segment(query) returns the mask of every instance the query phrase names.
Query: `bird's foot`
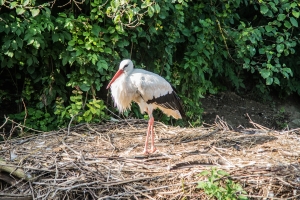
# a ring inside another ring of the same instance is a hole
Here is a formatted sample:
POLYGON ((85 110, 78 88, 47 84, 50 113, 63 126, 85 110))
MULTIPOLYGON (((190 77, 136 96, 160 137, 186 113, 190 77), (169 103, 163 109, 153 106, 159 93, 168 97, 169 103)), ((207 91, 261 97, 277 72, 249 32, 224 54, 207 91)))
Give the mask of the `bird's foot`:
POLYGON ((150 151, 150 153, 154 153, 156 151, 156 147, 153 146, 150 151))
POLYGON ((143 154, 146 155, 153 153, 157 150, 156 147, 152 147, 150 150, 146 149, 144 149, 143 154))
POLYGON ((144 149, 143 153, 144 155, 148 155, 149 153, 147 149, 144 149))

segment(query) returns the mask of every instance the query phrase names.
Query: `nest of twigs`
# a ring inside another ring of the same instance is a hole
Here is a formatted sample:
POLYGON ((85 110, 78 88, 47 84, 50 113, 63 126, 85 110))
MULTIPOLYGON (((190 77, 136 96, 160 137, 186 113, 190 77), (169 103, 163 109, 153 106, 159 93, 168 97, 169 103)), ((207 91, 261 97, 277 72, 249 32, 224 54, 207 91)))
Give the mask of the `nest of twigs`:
POLYGON ((168 126, 158 122, 155 123, 156 138, 155 139, 157 150, 154 154, 147 156, 142 154, 147 125, 147 121, 141 120, 129 120, 99 124, 83 124, 67 129, 56 131, 41 133, 29 137, 7 140, 0 143, 0 199, 160 199, 204 199, 209 198, 203 190, 197 189, 197 183, 206 178, 198 175, 201 171, 209 169, 213 166, 228 172, 232 180, 241 184, 249 199, 300 199, 300 168, 299 164, 300 146, 299 129, 278 132, 268 129, 252 122, 254 129, 233 130, 227 126, 225 122, 218 118, 215 125, 192 128, 184 128, 168 126))

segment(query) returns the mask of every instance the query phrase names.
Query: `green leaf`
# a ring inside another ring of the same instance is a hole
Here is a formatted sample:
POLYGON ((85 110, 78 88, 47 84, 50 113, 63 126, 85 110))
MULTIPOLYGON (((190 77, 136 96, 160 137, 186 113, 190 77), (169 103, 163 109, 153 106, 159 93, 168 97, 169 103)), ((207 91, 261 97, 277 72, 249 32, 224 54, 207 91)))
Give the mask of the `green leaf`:
POLYGON ((294 2, 289 6, 292 8, 293 8, 297 7, 297 3, 295 2, 294 2))
POLYGON ((284 44, 277 44, 276 49, 278 53, 282 53, 284 49, 284 44))
POLYGON ((27 70, 29 74, 33 74, 35 70, 35 67, 32 65, 31 65, 27 67, 27 70))
POLYGON ((103 69, 107 70, 108 69, 108 65, 106 61, 104 60, 99 60, 97 63, 97 69, 99 72, 103 71, 103 69))
POLYGON ((240 200, 248 200, 248 197, 247 196, 239 195, 238 198, 240 200))
POLYGON ((273 82, 273 78, 271 77, 267 77, 266 81, 266 85, 271 85, 273 82))
POLYGON ((274 83, 278 85, 280 85, 280 82, 278 78, 276 77, 274 77, 274 83))
POLYGON ((29 57, 27 60, 27 65, 30 66, 33 64, 33 60, 32 57, 29 57))
POLYGON ((30 2, 30 0, 24 0, 23 5, 23 6, 27 6, 30 2))
POLYGON ((209 173, 209 171, 205 170, 203 171, 198 175, 204 176, 207 176, 209 173))
POLYGON ((286 28, 290 29, 292 27, 289 21, 285 20, 284 25, 286 28))
POLYGON ((270 70, 266 69, 262 69, 261 71, 260 69, 260 73, 262 77, 266 79, 267 78, 271 75, 271 74, 270 70))
POLYGON ((0 6, 4 5, 4 4, 6 0, 0 0, 0 6))
POLYGON ((111 48, 106 47, 105 49, 104 47, 104 52, 108 54, 112 54, 112 52, 111 48))
POLYGON ((185 28, 182 30, 183 35, 187 36, 188 38, 191 34, 191 33, 189 29, 185 28))
POLYGON ((96 24, 94 24, 91 31, 94 35, 94 36, 98 37, 101 30, 100 26, 99 26, 96 24))
POLYGON ((18 49, 18 46, 16 41, 14 39, 11 44, 11 46, 14 50, 18 49))
POLYGON ((19 37, 21 35, 22 31, 19 27, 16 31, 16 33, 19 37))
POLYGON ((83 36, 87 36, 86 37, 90 36, 90 33, 88 32, 83 32, 83 36))
POLYGON ((177 10, 182 10, 183 9, 181 4, 176 4, 175 7, 177 10))
POLYGON ((268 9, 267 5, 264 4, 260 6, 260 11, 262 14, 266 14, 267 13, 269 9, 268 9))
POLYGON ((293 9, 292 14, 293 16, 297 18, 299 18, 300 12, 298 12, 294 10, 293 9))
POLYGON ((86 44, 85 42, 85 48, 88 50, 90 50, 92 47, 91 43, 87 42, 86 44))
POLYGON ((283 21, 286 17, 286 15, 284 14, 279 14, 277 18, 278 21, 283 21))
POLYGON ((267 3, 269 4, 274 12, 277 12, 278 10, 275 4, 276 3, 271 2, 267 3))
POLYGON ((18 4, 18 2, 16 1, 14 1, 10 3, 10 9, 11 9, 15 8, 18 4))
POLYGON ((202 188, 200 189, 206 188, 207 184, 207 183, 203 181, 199 181, 201 182, 198 182, 197 188, 202 188))
POLYGON ((217 173, 220 175, 224 176, 228 176, 230 174, 225 171, 223 170, 218 170, 217 173))
POLYGON ((67 56, 63 56, 62 59, 62 63, 64 67, 68 62, 69 60, 69 57, 67 56))
POLYGON ((259 51, 260 54, 265 54, 265 48, 260 48, 259 51))
POLYGON ((150 6, 148 8, 148 13, 149 17, 152 17, 153 16, 155 11, 154 7, 150 6))
POLYGON ((23 14, 26 10, 24 8, 20 7, 19 6, 16 10, 16 13, 19 15, 23 14))
POLYGON ((75 41, 74 40, 70 40, 68 43, 69 46, 74 46, 75 45, 75 41))
POLYGON ((31 9, 30 11, 33 17, 37 16, 39 14, 40 10, 41 9, 31 9))
POLYGON ((81 90, 86 92, 90 90, 90 86, 85 84, 83 84, 79 85, 79 86, 81 90))
POLYGON ((114 20, 113 20, 115 24, 117 24, 121 21, 121 17, 118 13, 114 18, 114 20))
POLYGON ((6 55, 12 58, 14 55, 14 54, 15 53, 9 51, 5 52, 5 54, 6 55))
POLYGON ((33 45, 37 50, 39 48, 41 44, 40 45, 40 41, 39 43, 36 39, 33 43, 33 45))
POLYGON ((156 12, 157 13, 161 12, 160 11, 160 7, 157 3, 154 5, 156 12))
POLYGON ((22 49, 23 45, 23 40, 21 38, 17 37, 16 40, 17 43, 20 49, 22 49))
POLYGON ((53 33, 52 36, 52 40, 53 42, 57 42, 59 39, 59 34, 55 33, 53 33))
POLYGON ((294 17, 290 17, 290 22, 291 22, 293 26, 298 27, 298 23, 296 19, 294 17))
POLYGON ((273 31, 273 27, 269 25, 266 25, 265 28, 266 31, 269 32, 273 31))

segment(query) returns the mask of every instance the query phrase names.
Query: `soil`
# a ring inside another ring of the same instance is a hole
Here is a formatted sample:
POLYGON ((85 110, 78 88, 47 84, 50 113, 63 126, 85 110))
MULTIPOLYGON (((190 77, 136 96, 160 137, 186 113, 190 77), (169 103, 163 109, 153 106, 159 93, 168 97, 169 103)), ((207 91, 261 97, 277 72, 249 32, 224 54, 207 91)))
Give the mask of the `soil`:
POLYGON ((201 100, 204 111, 202 118, 205 123, 210 124, 214 124, 217 115, 229 125, 232 129, 241 128, 254 128, 250 121, 249 116, 252 121, 256 123, 271 129, 281 130, 285 128, 296 128, 300 127, 299 122, 300 114, 299 97, 290 97, 289 99, 281 100, 275 100, 272 102, 268 102, 264 103, 257 100, 253 100, 253 98, 245 97, 240 96, 232 92, 228 92, 224 93, 221 93, 217 95, 211 95, 207 96, 201 100))

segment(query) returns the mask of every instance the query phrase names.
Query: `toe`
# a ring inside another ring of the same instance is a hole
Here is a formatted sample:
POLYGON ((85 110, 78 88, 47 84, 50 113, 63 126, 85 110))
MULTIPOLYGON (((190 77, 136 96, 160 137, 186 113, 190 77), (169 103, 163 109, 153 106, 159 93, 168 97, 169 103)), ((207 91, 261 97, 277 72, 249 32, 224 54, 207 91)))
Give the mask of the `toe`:
POLYGON ((152 147, 150 151, 150 153, 154 153, 156 151, 156 147, 152 147))

